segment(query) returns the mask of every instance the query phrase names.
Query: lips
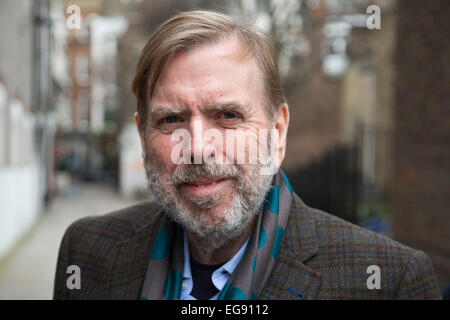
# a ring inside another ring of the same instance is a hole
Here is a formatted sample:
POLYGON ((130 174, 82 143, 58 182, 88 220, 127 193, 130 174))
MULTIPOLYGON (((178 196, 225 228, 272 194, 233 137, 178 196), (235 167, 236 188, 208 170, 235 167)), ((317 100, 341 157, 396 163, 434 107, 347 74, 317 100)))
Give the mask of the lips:
POLYGON ((203 188, 211 185, 215 185, 219 182, 225 179, 220 179, 216 180, 212 179, 201 179, 191 182, 185 184, 195 186, 201 188, 203 188))
POLYGON ((180 191, 188 193, 194 196, 206 196, 214 194, 219 192, 223 192, 226 188, 227 184, 231 182, 231 180, 227 178, 219 178, 215 179, 200 179, 181 184, 180 187, 180 191))

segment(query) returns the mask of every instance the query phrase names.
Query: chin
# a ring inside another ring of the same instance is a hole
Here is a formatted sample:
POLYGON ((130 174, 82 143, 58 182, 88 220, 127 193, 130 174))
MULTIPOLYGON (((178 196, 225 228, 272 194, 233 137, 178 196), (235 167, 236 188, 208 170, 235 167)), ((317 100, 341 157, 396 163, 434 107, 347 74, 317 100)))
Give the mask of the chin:
POLYGON ((225 200, 221 200, 218 205, 216 205, 210 208, 203 208, 189 201, 187 206, 185 203, 185 207, 188 209, 187 212, 192 220, 196 220, 197 222, 202 228, 209 229, 216 227, 226 222, 226 216, 230 211, 229 201, 225 200))
POLYGON ((210 208, 203 208, 199 207, 194 204, 189 205, 190 211, 189 209, 191 217, 195 219, 202 220, 204 227, 211 227, 220 223, 224 222, 225 218, 225 215, 228 211, 228 207, 220 204, 217 206, 210 208))

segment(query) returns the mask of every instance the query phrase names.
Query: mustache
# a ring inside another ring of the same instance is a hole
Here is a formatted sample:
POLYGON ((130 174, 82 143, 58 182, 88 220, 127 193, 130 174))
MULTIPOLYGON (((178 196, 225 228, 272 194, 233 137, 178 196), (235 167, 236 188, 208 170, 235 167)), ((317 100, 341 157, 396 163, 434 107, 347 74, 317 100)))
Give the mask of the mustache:
POLYGON ((172 175, 171 180, 174 186, 178 186, 185 183, 190 183, 195 181, 199 179, 211 179, 218 180, 228 178, 233 178, 238 179, 241 174, 242 176, 242 169, 237 166, 232 164, 228 165, 220 164, 186 164, 177 166, 172 175))

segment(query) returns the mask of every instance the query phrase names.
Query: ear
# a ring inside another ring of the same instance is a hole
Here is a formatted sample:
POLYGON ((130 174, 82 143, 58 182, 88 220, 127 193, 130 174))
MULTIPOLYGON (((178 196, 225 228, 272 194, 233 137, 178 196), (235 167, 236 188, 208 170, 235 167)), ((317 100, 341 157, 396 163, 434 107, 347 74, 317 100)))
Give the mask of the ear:
POLYGON ((137 112, 135 112, 134 115, 138 132, 140 137, 141 147, 142 149, 141 154, 144 159, 145 155, 146 149, 145 146, 146 146, 145 139, 145 133, 142 131, 141 126, 141 120, 137 112))
POLYGON ((279 168, 284 160, 286 149, 286 140, 289 122, 289 111, 287 103, 282 103, 284 104, 280 105, 274 119, 275 121, 275 127, 278 131, 278 163, 275 165, 279 168))

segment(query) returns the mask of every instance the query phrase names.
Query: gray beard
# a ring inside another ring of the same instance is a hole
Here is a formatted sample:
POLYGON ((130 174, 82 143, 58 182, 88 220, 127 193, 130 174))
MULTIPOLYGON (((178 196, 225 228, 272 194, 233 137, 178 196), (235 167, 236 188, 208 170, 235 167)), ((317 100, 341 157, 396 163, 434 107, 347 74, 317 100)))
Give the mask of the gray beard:
POLYGON ((156 159, 145 156, 145 166, 149 189, 165 210, 166 214, 174 221, 178 223, 195 236, 204 252, 209 252, 223 247, 242 234, 255 214, 257 214, 264 199, 271 186, 272 176, 260 174, 261 165, 207 164, 198 164, 178 165, 170 177, 163 175, 165 164, 156 159), (217 194, 199 197, 179 194, 178 187, 183 183, 193 181, 200 178, 233 178, 236 191, 227 208, 221 212, 217 207, 223 200, 221 195, 217 194), (181 198, 196 206, 189 206, 184 203, 181 198), (198 210, 193 208, 197 206, 198 210))

